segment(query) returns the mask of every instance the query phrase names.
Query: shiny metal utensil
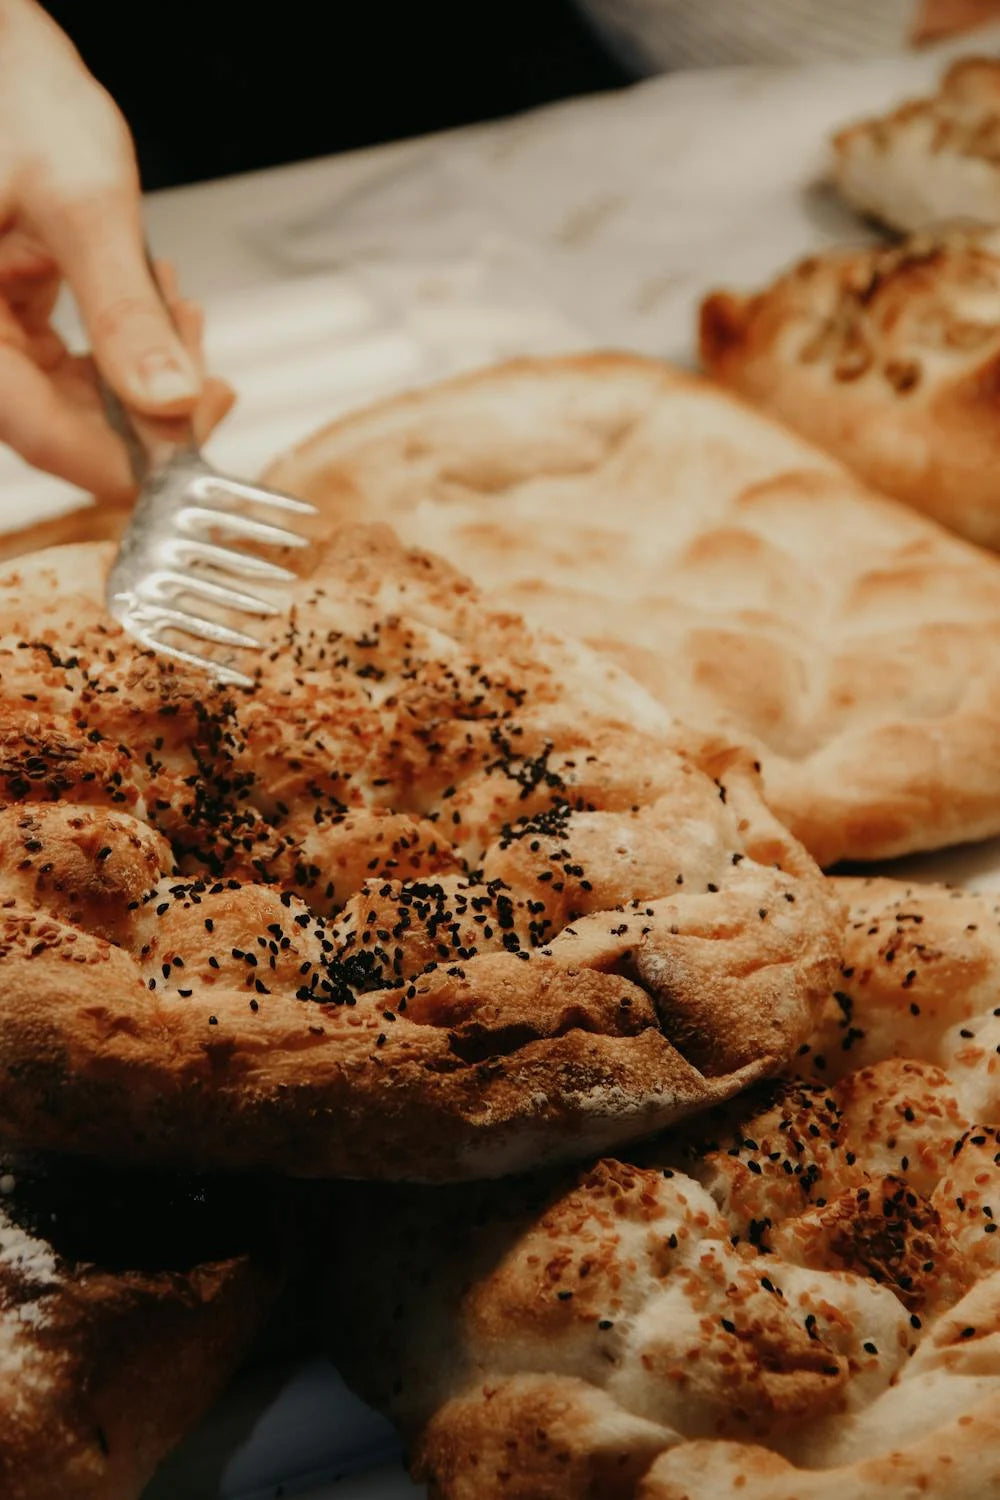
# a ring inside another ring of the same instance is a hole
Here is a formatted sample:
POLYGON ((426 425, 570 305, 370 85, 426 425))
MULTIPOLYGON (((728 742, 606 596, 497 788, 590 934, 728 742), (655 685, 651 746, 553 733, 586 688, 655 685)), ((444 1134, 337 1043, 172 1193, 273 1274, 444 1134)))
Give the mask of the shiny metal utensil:
POLYGON ((309 545, 308 539, 287 528, 245 513, 249 507, 283 516, 316 514, 310 503, 220 474, 201 455, 190 423, 185 419, 150 419, 128 411, 108 387, 101 388, 108 419, 126 442, 139 496, 105 587, 108 610, 142 646, 207 671, 222 683, 252 687, 254 678, 235 668, 163 639, 178 635, 239 650, 260 650, 263 642, 217 618, 224 611, 264 618, 281 612, 271 599, 232 585, 232 577, 273 584, 290 582, 296 576, 291 570, 239 548, 240 542, 298 549, 309 545))

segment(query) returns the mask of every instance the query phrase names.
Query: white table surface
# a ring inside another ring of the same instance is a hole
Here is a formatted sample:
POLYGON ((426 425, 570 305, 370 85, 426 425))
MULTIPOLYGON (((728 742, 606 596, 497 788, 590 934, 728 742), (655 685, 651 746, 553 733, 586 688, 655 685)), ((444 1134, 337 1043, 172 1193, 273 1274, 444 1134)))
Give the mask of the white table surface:
MULTIPOLYGON (((506 355, 608 344, 691 360, 694 308, 702 292, 720 282, 755 284, 814 247, 865 237, 867 232, 822 185, 830 130, 929 85, 941 65, 941 53, 875 62, 795 70, 741 69, 673 75, 618 94, 560 105, 517 120, 152 196, 148 201, 149 234, 157 252, 176 260, 186 292, 207 304, 209 364, 235 384, 241 402, 213 443, 214 457, 237 472, 252 474, 277 450, 334 415, 382 394, 506 355)), ((254 1500, 308 1492, 309 1500, 400 1500, 417 1494, 396 1463, 377 1465, 394 1450, 390 1430, 347 1395, 330 1368, 317 1361, 298 1369, 245 1375, 207 1424, 170 1460, 150 1493, 150 1500, 254 1500), (333 1483, 345 1466, 357 1472, 333 1483)), ((14 526, 74 503, 74 493, 0 453, 0 526, 14 526)), ((1000 887, 1000 846, 990 845, 907 863, 912 875, 1000 887)), ((977 50, 1000 41, 995 32, 977 39, 977 50)))

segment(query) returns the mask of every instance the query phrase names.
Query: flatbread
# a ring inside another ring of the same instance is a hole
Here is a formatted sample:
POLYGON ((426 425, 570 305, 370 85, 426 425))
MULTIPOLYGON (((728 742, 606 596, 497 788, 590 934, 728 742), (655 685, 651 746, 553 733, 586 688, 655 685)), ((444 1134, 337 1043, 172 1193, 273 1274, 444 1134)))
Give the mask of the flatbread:
POLYGON ((805 1076, 751 1091, 712 1117, 621 1158, 601 1160, 574 1181, 547 1179, 436 1193, 398 1192, 378 1202, 361 1190, 337 1201, 336 1213, 366 1227, 330 1287, 331 1344, 347 1377, 400 1424, 415 1472, 436 1500, 747 1500, 831 1500, 838 1496, 992 1500, 1000 1485, 1000 1083, 996 1002, 1000 981, 1000 906, 987 898, 881 882, 838 881, 852 911, 833 1032, 802 1060, 805 1076), (896 1056, 903 1035, 911 1056, 896 1056))
POLYGON ((554 1157, 578 1157, 709 1105, 782 1066, 809 1033, 836 959, 843 913, 811 860, 767 811, 745 752, 699 742, 688 757, 670 747, 681 731, 637 685, 581 646, 534 634, 515 616, 487 612, 462 576, 425 554, 407 552, 387 529, 353 527, 316 546, 311 571, 273 622, 254 690, 215 689, 205 676, 139 650, 106 617, 102 597, 108 547, 59 548, 24 559, 0 582, 0 1121, 8 1139, 37 1148, 304 1174, 436 1179, 501 1173, 554 1157))
POLYGON ((131 514, 131 504, 92 499, 83 501, 56 515, 0 532, 0 564, 29 553, 56 546, 102 541, 117 541, 124 531, 131 514))
POLYGON ((702 362, 712 375, 840 459, 866 481, 982 545, 1000 549, 1000 500, 995 477, 1000 457, 996 412, 1000 375, 1000 231, 953 230, 939 235, 917 235, 897 246, 835 252, 809 257, 761 293, 746 298, 723 291, 708 297, 701 309, 702 362))
POLYGON ((904 233, 955 219, 966 219, 992 224, 1000 223, 1000 61, 986 57, 967 57, 950 64, 935 95, 907 102, 887 114, 850 125, 834 136, 834 179, 840 192, 853 207, 904 233))
POLYGON ((707 383, 657 362, 619 354, 517 362, 384 403, 334 424, 273 465, 269 479, 318 503, 334 524, 348 516, 388 520, 408 542, 426 544, 469 572, 493 600, 525 610, 551 627, 581 635, 627 667, 686 723, 707 725, 750 746, 763 768, 766 796, 777 813, 825 866, 843 859, 876 859, 1000 833, 1000 567, 903 509, 873 496, 824 455, 707 383))
POLYGON ((206 1411, 255 1337, 277 1289, 279 1272, 267 1194, 248 1184, 116 1173, 93 1163, 62 1163, 0 1153, 0 1492, 6 1500, 136 1500, 163 1456, 206 1411))

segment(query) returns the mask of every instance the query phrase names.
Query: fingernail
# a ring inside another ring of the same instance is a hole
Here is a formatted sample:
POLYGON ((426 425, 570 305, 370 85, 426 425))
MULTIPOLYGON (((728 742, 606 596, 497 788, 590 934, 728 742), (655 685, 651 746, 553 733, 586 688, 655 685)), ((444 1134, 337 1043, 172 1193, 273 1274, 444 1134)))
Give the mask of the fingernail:
POLYGON ((135 382, 137 395, 156 404, 168 404, 174 401, 196 397, 199 391, 199 384, 193 371, 178 361, 171 353, 147 355, 139 364, 135 382))

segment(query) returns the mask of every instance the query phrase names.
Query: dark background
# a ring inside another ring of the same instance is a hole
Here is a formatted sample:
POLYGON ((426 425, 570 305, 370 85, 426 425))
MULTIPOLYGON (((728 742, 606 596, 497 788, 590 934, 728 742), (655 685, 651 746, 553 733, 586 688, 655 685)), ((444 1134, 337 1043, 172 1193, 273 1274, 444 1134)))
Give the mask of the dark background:
POLYGON ((88 66, 115 97, 133 129, 145 186, 151 189, 207 179, 510 114, 557 98, 619 86, 629 81, 568 0, 463 0, 362 0, 357 5, 346 0, 256 0, 245 4, 187 0, 47 0, 46 8, 73 39, 88 66))

